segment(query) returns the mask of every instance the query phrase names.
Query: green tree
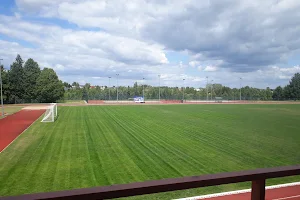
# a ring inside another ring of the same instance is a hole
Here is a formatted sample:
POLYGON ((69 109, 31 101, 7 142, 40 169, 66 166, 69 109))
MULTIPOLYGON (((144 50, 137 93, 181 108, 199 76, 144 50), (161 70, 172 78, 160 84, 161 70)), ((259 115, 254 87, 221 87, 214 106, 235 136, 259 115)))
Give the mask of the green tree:
POLYGON ((9 77, 8 71, 4 70, 4 69, 3 65, 0 66, 1 74, 2 82, 3 96, 3 100, 5 103, 9 103, 10 93, 11 90, 10 89, 9 79, 8 75, 9 77))
POLYGON ((220 84, 216 84, 218 83, 214 84, 213 85, 213 90, 215 93, 215 95, 219 97, 222 96, 222 90, 223 86, 220 84))
POLYGON ((80 86, 78 82, 74 82, 73 81, 72 86, 76 88, 80 88, 80 86))
POLYGON ((134 96, 138 96, 138 84, 139 83, 135 82, 133 87, 134 89, 134 96))
POLYGON ((9 80, 10 84, 11 96, 13 99, 15 103, 17 103, 21 101, 24 95, 24 74, 23 65, 23 61, 20 55, 17 55, 17 56, 14 63, 11 65, 9 73, 9 80))
POLYGON ((284 93, 282 92, 284 92, 282 87, 280 86, 276 87, 276 88, 273 93, 273 99, 276 100, 282 100, 283 96, 284 98, 284 93))
POLYGON ((84 86, 85 89, 89 90, 91 86, 91 84, 90 83, 86 83, 84 86))
POLYGON ((58 79, 58 77, 53 69, 45 68, 41 71, 40 75, 37 80, 37 89, 38 99, 40 102, 47 103, 55 102, 60 99, 64 96, 64 86, 62 82, 58 79))
POLYGON ((88 101, 89 97, 89 85, 88 87, 87 85, 83 87, 82 98, 84 100, 88 101))
POLYGON ((25 62, 24 67, 24 98, 26 101, 27 102, 31 102, 31 100, 35 100, 37 99, 36 84, 38 78, 41 72, 40 68, 37 62, 34 61, 34 60, 30 58, 25 62))
POLYGON ((65 88, 68 89, 72 87, 69 83, 65 82, 63 83, 65 88))
POLYGON ((292 78, 288 86, 289 90, 289 97, 292 99, 296 100, 300 100, 300 73, 296 73, 292 78))
POLYGON ((290 87, 288 85, 284 87, 283 90, 283 95, 285 99, 289 100, 291 97, 290 87))
POLYGON ((269 87, 267 87, 265 92, 266 94, 266 100, 272 100, 272 92, 269 87))

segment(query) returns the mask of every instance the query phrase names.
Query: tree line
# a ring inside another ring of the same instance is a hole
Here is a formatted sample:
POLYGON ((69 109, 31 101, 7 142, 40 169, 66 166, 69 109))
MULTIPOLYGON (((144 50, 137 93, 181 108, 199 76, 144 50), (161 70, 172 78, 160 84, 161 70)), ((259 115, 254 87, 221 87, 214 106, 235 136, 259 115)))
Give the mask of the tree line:
POLYGON ((76 81, 71 84, 64 82, 65 90, 64 99, 75 100, 81 99, 88 100, 116 100, 118 91, 118 100, 129 100, 136 96, 143 96, 143 87, 144 89, 144 95, 146 100, 154 99, 158 99, 160 93, 160 99, 175 100, 182 100, 183 98, 186 100, 207 100, 205 99, 214 100, 217 96, 227 100, 239 100, 240 98, 243 100, 251 100, 255 101, 260 100, 264 101, 269 100, 300 100, 300 74, 296 73, 288 84, 284 87, 279 86, 273 90, 268 87, 264 89, 255 88, 247 86, 240 88, 232 88, 224 86, 221 84, 209 84, 204 88, 199 88, 187 87, 183 88, 179 87, 170 87, 166 86, 156 87, 147 84, 143 85, 135 82, 133 86, 119 86, 118 89, 114 86, 110 87, 104 86, 95 86, 93 87, 88 83, 81 87, 76 81))
POLYGON ((146 100, 161 98, 159 99, 176 100, 182 100, 183 98, 187 100, 214 100, 217 96, 227 100, 256 100, 300 100, 300 74, 296 73, 285 87, 279 86, 273 90, 268 87, 264 89, 255 88, 247 86, 241 88, 232 88, 218 84, 209 84, 204 88, 184 87, 171 87, 165 86, 157 87, 145 84, 143 85, 135 82, 133 86, 114 86, 110 87, 106 86, 92 86, 88 83, 81 87, 76 81, 71 84, 61 81, 54 70, 50 68, 44 68, 41 70, 37 62, 30 58, 25 63, 19 54, 10 66, 10 69, 6 70, 1 66, 3 89, 3 95, 4 103, 38 103, 61 102, 65 100, 116 100, 118 92, 118 100, 130 100, 136 96, 143 96, 143 88, 146 100))
POLYGON ((3 97, 4 103, 46 103, 55 102, 63 98, 64 94, 64 86, 62 81, 58 79, 56 72, 50 68, 44 68, 41 70, 37 62, 30 58, 24 63, 24 62, 20 55, 17 55, 15 61, 10 65, 10 69, 6 70, 1 66, 3 89, 3 97))

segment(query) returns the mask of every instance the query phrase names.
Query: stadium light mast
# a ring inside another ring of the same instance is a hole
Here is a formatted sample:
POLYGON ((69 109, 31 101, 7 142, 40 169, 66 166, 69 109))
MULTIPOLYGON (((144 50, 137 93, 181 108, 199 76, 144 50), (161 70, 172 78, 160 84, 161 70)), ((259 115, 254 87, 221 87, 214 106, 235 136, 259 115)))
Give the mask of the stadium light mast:
POLYGON ((158 90, 159 88, 159 93, 158 98, 159 96, 159 103, 160 101, 160 79, 161 75, 158 75, 159 81, 159 86, 158 90))
POLYGON ((145 78, 143 78, 143 98, 145 102, 144 89, 144 82, 145 78))
POLYGON ((241 86, 242 78, 240 76, 240 102, 241 100, 241 86))
MULTIPOLYGON (((0 77, 1 91, 1 102, 2 112, 2 116, 4 116, 4 107, 3 103, 2 88, 2 77, 1 70, 2 72, 1 65, 2 67, 1 62, 1 60, 4 60, 2 59, 0 59, 0 77)), ((4 67, 3 68, 4 70, 4 67)))
POLYGON ((207 103, 208 101, 208 76, 206 76, 207 82, 206 86, 207 94, 207 103))
POLYGON ((185 79, 183 79, 183 91, 182 89, 183 93, 183 103, 184 101, 184 91, 185 87, 184 83, 185 79))
POLYGON ((111 99, 110 94, 110 81, 111 77, 107 77, 109 78, 109 87, 108 85, 109 93, 109 101, 111 99))
POLYGON ((117 80, 116 78, 117 82, 117 102, 118 100, 118 78, 119 74, 116 74, 117 80))

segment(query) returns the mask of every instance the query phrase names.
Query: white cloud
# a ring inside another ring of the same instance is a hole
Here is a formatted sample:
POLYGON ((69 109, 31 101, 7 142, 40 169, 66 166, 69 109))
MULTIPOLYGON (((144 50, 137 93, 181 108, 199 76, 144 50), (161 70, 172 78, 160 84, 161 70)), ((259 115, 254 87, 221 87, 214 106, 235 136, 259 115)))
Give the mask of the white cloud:
MULTIPOLYGON (((130 1, 122 0, 28 0, 16 0, 15 17, 0 15, 0 33, 14 39, 15 42, 1 41, 1 55, 11 62, 18 52, 24 58, 33 57, 43 66, 56 68, 61 77, 71 80, 71 76, 82 81, 91 77, 106 77, 120 72, 125 85, 134 79, 139 79, 147 74, 147 79, 156 83, 158 73, 167 78, 165 83, 176 85, 186 76, 186 84, 195 84, 195 80, 201 80, 206 76, 214 76, 213 80, 228 84, 235 84, 234 77, 242 76, 253 85, 263 87, 267 85, 283 84, 287 77, 291 77, 293 73, 299 72, 299 66, 282 68, 276 66, 281 66, 289 60, 291 54, 296 54, 300 47, 300 18, 299 14, 300 4, 299 0, 289 0, 281 1, 267 0, 263 1, 231 0, 222 1, 216 0, 205 1, 189 0, 184 1, 178 0, 134 0, 130 1), (165 52, 186 52, 189 62, 170 63, 165 52), (63 27, 66 21, 71 22, 74 29, 63 27), (30 48, 22 42, 31 44, 30 48), (47 18, 47 22, 41 21, 47 18)), ((99 81, 103 79, 93 79, 99 81)))
POLYGON ((14 14, 17 19, 20 19, 22 17, 20 13, 16 12, 14 14))
POLYGON ((299 73, 300 71, 300 65, 299 65, 297 66, 296 66, 288 68, 276 68, 276 70, 279 70, 280 72, 289 73, 287 74, 292 74, 299 73))
POLYGON ((57 1, 17 0, 17 6, 21 11, 30 13, 34 12, 43 16, 56 17, 86 28, 100 28, 112 34, 129 37, 142 41, 158 43, 162 46, 174 51, 188 51, 192 55, 201 55, 199 62, 210 60, 212 62, 201 65, 212 65, 238 72, 245 72, 254 71, 260 68, 280 63, 286 60, 292 52, 300 48, 300 40, 298 36, 300 32, 300 19, 299 14, 300 4, 298 0, 275 1, 271 0, 260 1, 236 0, 221 1, 215 0, 198 2, 197 0, 189 0, 185 1, 177 0, 154 1, 140 0, 133 0, 129 2, 125 0, 89 0, 85 1, 75 0, 57 1), (223 61, 219 64, 214 63, 223 61))
MULTIPOLYGON (((146 63, 150 65, 157 64, 166 64, 168 61, 164 52, 163 47, 157 44, 148 44, 148 43, 130 38, 118 36, 103 32, 87 31, 77 31, 68 29, 64 29, 57 26, 53 26, 31 23, 13 17, 1 16, 0 14, 0 33, 22 40, 25 38, 26 40, 38 45, 38 49, 48 54, 59 54, 60 59, 68 58, 73 56, 80 57, 87 59, 95 57, 101 57, 104 59, 108 59, 112 61, 133 65, 146 63)), ((95 62, 93 66, 89 67, 97 67, 95 62)))
POLYGON ((279 79, 284 79, 288 80, 292 77, 288 76, 281 75, 280 74, 279 79))
POLYGON ((189 64, 191 67, 195 67, 201 63, 198 61, 190 61, 189 64))
POLYGON ((203 71, 210 72, 214 72, 218 70, 219 69, 215 66, 206 66, 203 71))

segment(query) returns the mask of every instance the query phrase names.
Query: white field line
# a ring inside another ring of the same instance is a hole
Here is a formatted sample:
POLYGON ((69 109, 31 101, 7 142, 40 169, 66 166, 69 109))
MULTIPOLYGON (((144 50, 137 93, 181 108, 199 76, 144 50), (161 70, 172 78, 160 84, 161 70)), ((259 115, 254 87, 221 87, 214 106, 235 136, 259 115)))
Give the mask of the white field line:
POLYGON ((0 152, 0 154, 7 148, 16 140, 17 140, 18 136, 19 137, 28 129, 37 121, 38 121, 38 120, 42 115, 42 114, 32 123, 23 131, 22 132, 21 134, 20 134, 12 141, 0 152))
MULTIPOLYGON (((206 195, 192 197, 177 199, 174 200, 194 200, 210 198, 224 196, 230 195, 241 194, 251 192, 251 189, 246 189, 242 190, 232 191, 228 192, 218 193, 206 195)), ((281 188, 287 187, 296 186, 300 185, 300 182, 293 182, 295 183, 290 183, 277 185, 269 186, 266 187, 267 190, 281 188)))
POLYGON ((280 200, 291 199, 300 197, 300 195, 295 195, 297 196, 283 197, 285 198, 272 199, 275 200, 280 200))

